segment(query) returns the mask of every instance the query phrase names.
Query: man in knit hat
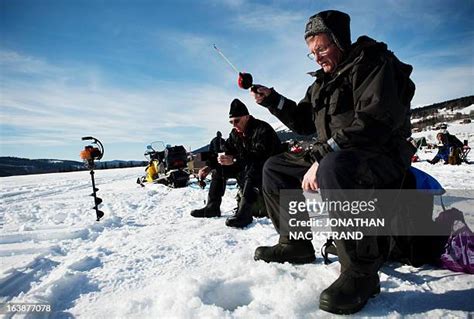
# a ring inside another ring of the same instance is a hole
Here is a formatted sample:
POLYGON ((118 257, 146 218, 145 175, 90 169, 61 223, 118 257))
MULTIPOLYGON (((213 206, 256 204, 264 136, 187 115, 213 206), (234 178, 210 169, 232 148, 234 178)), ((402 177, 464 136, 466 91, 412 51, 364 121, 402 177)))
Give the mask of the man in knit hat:
POLYGON ((239 99, 234 99, 230 105, 229 121, 233 128, 222 148, 226 153, 220 153, 215 163, 211 163, 200 170, 199 177, 204 178, 213 170, 212 180, 209 191, 207 204, 204 208, 191 211, 192 217, 221 217, 220 206, 225 190, 226 179, 232 177, 237 178, 241 193, 236 213, 225 221, 228 227, 242 228, 251 223, 253 219, 252 215, 253 205, 257 202, 262 184, 262 172, 265 161, 271 156, 281 152, 281 143, 274 129, 266 122, 256 119, 250 115, 246 106, 239 99))
MULTIPOLYGON (((309 50, 308 57, 317 63, 321 69, 310 73, 315 79, 302 100, 297 103, 283 96, 273 89, 258 85, 256 92, 251 92, 257 103, 265 107, 296 133, 306 135, 317 133, 317 141, 300 154, 285 153, 270 158, 265 165, 263 176, 263 190, 267 210, 280 236, 278 244, 270 247, 258 247, 255 252, 255 259, 270 262, 312 263, 315 259, 311 236, 291 237, 285 224, 290 219, 288 206, 283 205, 289 200, 282 196, 281 190, 300 189, 299 195, 294 195, 293 200, 304 201, 301 189, 305 191, 319 191, 322 198, 332 201, 348 200, 346 190, 365 189, 400 188, 405 173, 415 149, 405 140, 410 136, 409 110, 415 87, 409 77, 412 67, 399 61, 387 48, 386 44, 378 42, 366 36, 361 36, 355 43, 351 43, 349 15, 339 11, 329 10, 313 15, 306 24, 304 38, 309 50)), ((320 308, 333 313, 350 314, 359 311, 366 303, 369 298, 380 291, 378 270, 383 261, 382 253, 376 237, 365 236, 361 239, 337 239, 336 244, 341 270, 339 278, 320 294, 320 308)), ((337 208, 329 209, 330 217, 341 216, 337 208)))

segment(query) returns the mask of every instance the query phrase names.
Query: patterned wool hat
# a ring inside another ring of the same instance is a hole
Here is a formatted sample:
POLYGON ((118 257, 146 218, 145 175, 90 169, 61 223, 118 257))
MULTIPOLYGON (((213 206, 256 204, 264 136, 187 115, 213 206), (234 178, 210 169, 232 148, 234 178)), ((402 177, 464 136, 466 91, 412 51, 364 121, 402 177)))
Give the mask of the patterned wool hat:
POLYGON ((311 36, 321 33, 327 33, 340 50, 345 51, 351 46, 350 23, 350 17, 348 14, 334 10, 329 10, 320 12, 310 17, 305 29, 305 39, 311 36))

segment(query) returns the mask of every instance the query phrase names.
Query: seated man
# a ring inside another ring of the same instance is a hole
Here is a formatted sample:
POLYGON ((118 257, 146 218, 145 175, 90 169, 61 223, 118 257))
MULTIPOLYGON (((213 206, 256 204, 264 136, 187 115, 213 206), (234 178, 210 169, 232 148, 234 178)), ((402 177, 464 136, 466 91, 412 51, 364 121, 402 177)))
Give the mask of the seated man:
POLYGON ((432 160, 428 160, 428 163, 435 164, 441 160, 446 164, 450 163, 449 159, 452 158, 451 163, 454 164, 460 164, 461 160, 459 156, 460 154, 460 150, 463 146, 463 144, 456 136, 452 135, 448 132, 443 133, 439 132, 436 137, 438 141, 438 152, 432 160))
MULTIPOLYGON (((279 242, 273 246, 263 246, 256 249, 254 259, 270 262, 312 263, 315 259, 313 246, 309 237, 295 238, 283 231, 290 218, 288 200, 305 201, 301 191, 320 191, 321 197, 330 202, 345 202, 351 193, 345 190, 399 188, 415 149, 406 139, 411 135, 410 120, 410 102, 414 94, 414 84, 409 78, 412 67, 399 61, 384 43, 378 42, 366 36, 360 36, 355 43, 351 43, 350 30, 350 17, 342 12, 330 10, 313 15, 307 23, 304 38, 310 52, 307 56, 318 64, 320 69, 310 74, 316 78, 299 103, 292 101, 271 88, 259 86, 252 93, 257 103, 267 108, 294 132, 307 135, 317 133, 317 142, 301 155, 284 154, 273 156, 266 162, 263 175, 264 183, 263 191, 266 205, 273 224, 280 234, 279 242), (294 190, 293 198, 288 199, 283 191, 294 190)), ((380 290, 378 270, 383 260, 383 251, 379 248, 376 236, 365 236, 361 239, 337 239, 336 243, 341 269, 340 277, 321 293, 319 300, 320 309, 339 314, 350 314, 359 311, 371 296, 376 295, 380 290)), ((343 215, 342 209, 333 208, 328 211, 331 218, 343 215)))
POLYGON ((448 164, 449 151, 449 147, 447 143, 447 139, 443 133, 438 133, 436 137, 436 138, 438 142, 438 151, 434 158, 427 161, 431 164, 435 164, 441 160, 441 158, 444 162, 444 164, 448 164))
POLYGON ((224 146, 225 154, 220 153, 215 163, 209 161, 210 166, 203 167, 199 172, 199 177, 204 178, 213 170, 212 179, 209 191, 207 204, 204 208, 191 211, 191 215, 195 217, 221 217, 220 204, 225 191, 226 179, 233 177, 237 179, 242 195, 240 199, 238 208, 235 214, 226 220, 226 225, 230 227, 243 228, 252 222, 252 206, 256 203, 262 184, 262 171, 265 161, 271 156, 280 152, 281 143, 274 129, 266 122, 256 119, 250 115, 246 106, 239 99, 234 99, 231 104, 229 116, 233 128, 224 146))

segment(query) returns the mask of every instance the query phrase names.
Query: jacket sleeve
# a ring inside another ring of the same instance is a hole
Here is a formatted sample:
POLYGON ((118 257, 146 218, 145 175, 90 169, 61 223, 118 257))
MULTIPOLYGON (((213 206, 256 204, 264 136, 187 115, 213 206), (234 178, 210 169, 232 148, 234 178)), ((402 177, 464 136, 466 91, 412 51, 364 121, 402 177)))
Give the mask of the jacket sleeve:
POLYGON ((272 114, 274 115, 290 129, 300 135, 308 135, 313 134, 316 132, 313 120, 313 109, 310 96, 312 86, 310 86, 307 91, 305 97, 298 103, 286 98, 278 93, 271 87, 271 94, 262 101, 261 105, 267 107, 272 114))
POLYGON ((252 151, 248 153, 246 161, 246 172, 245 179, 250 179, 254 178, 261 176, 263 167, 267 159, 271 156, 280 152, 281 145, 280 141, 276 133, 270 125, 266 124, 259 127, 256 133, 256 137, 254 141, 252 141, 254 145, 252 151))
POLYGON ((361 63, 355 66, 351 76, 355 114, 352 122, 349 126, 335 131, 327 143, 317 143, 313 148, 310 155, 313 160, 319 161, 329 152, 344 149, 356 148, 381 147, 388 144, 391 138, 397 134, 397 130, 401 130, 405 124, 409 110, 409 105, 405 105, 400 101, 397 84, 395 77, 394 67, 388 58, 383 58, 379 64, 361 63))
POLYGON ((238 155, 238 151, 237 151, 235 138, 236 137, 232 136, 232 132, 231 132, 223 147, 226 154, 227 155, 231 155, 235 157, 238 155))
POLYGON ((259 128, 257 134, 257 138, 253 141, 254 145, 253 151, 249 155, 249 159, 253 161, 259 162, 260 161, 265 161, 269 157, 277 153, 278 153, 281 144, 277 135, 275 131, 269 126, 263 126, 259 128))
POLYGON ((213 146, 212 151, 213 149, 213 153, 209 153, 210 157, 206 162, 206 165, 212 168, 213 169, 217 168, 218 164, 217 157, 219 152, 223 150, 226 154, 236 156, 237 152, 235 145, 234 137, 230 133, 229 136, 227 140, 222 139, 220 148, 222 150, 218 150, 215 146, 214 139, 211 143, 213 146))
POLYGON ((214 148, 214 139, 212 139, 209 145, 208 155, 208 159, 206 161, 206 166, 208 166, 212 168, 215 168, 217 165, 217 156, 216 152, 214 148))

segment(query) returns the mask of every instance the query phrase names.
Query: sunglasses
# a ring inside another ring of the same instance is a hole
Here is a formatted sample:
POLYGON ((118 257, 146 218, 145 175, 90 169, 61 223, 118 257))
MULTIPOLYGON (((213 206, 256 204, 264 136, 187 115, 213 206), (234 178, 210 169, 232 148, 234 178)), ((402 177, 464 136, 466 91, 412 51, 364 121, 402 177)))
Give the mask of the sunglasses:
POLYGON ((235 125, 239 123, 241 119, 242 118, 235 118, 237 119, 229 120, 229 122, 231 125, 235 125))

